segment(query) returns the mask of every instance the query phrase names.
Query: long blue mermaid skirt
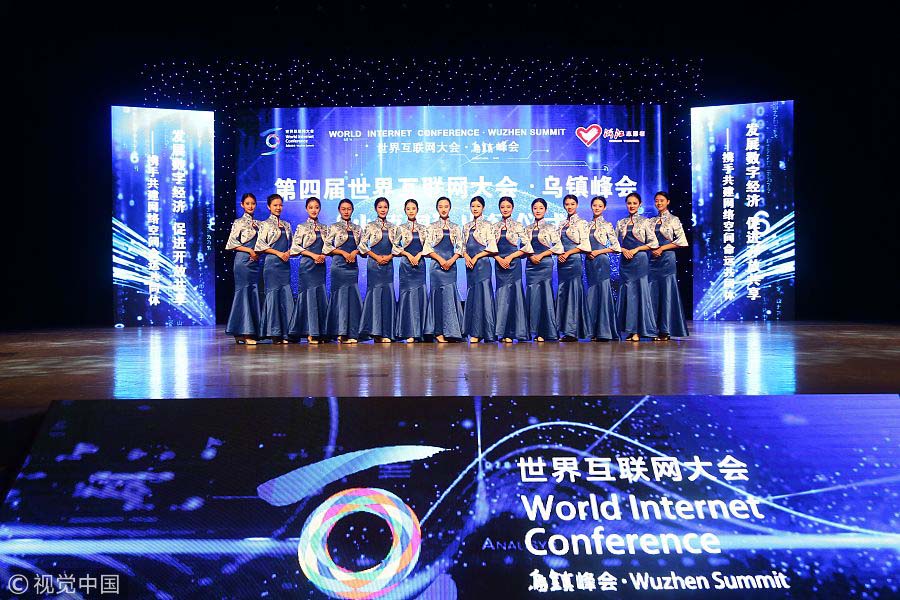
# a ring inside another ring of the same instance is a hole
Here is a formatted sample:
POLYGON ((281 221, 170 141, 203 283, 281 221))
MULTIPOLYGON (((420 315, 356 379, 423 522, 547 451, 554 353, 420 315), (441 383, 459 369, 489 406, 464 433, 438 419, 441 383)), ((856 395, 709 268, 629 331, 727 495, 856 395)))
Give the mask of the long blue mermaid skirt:
MULTIPOLYGON (((432 259, 430 268, 431 284, 426 311, 425 334, 435 336, 442 335, 448 338, 459 339, 463 337, 463 312, 457 286, 457 262, 446 272, 437 262, 432 259)), ((452 243, 450 239, 449 232, 445 232, 441 241, 434 249, 437 254, 446 260, 454 254, 452 243)))
MULTIPOLYGON (((467 297, 464 309, 463 330, 466 336, 491 341, 496 341, 496 309, 493 291, 491 261, 485 257, 478 260, 473 269, 466 268, 467 282, 467 297)), ((467 245, 467 252, 471 257, 484 250, 484 246, 479 243, 474 239, 474 235, 470 235, 467 245)))
MULTIPOLYGON (((589 288, 586 297, 586 309, 588 316, 588 332, 591 338, 603 340, 619 339, 619 333, 616 318, 616 311, 610 281, 610 263, 609 254, 602 254, 593 259, 586 259, 585 263, 589 288)), ((592 237, 592 245, 596 242, 592 237)))
MULTIPOLYGON (((358 263, 348 263, 341 255, 336 255, 332 257, 331 270, 331 287, 326 319, 326 335, 333 337, 341 336, 352 339, 358 339, 362 312, 362 301, 358 281, 358 263)), ((357 244, 351 232, 348 238, 339 248, 347 253, 357 249, 357 244)))
MULTIPOLYGON (((266 253, 263 268, 263 276, 265 288, 265 297, 260 322, 260 337, 287 338, 289 331, 290 319, 294 309, 294 300, 290 282, 290 263, 282 261, 278 256, 266 253)), ((277 241, 271 247, 280 252, 287 251, 291 242, 283 231, 277 241)))
MULTIPOLYGON (((375 338, 392 338, 394 334, 396 313, 396 302, 393 286, 393 260, 385 265, 379 265, 373 258, 367 258, 367 290, 362 311, 362 318, 360 328, 360 339, 375 338)), ((372 247, 372 251, 380 255, 392 254, 392 247, 387 232, 383 232, 382 239, 372 247)))
MULTIPOLYGON (((526 261, 525 275, 526 281, 526 302, 530 329, 533 336, 542 338, 546 340, 558 340, 558 325, 555 302, 552 285, 553 263, 556 257, 552 255, 545 258, 537 265, 533 264, 530 259, 526 261)), ((532 234, 532 246, 536 254, 546 251, 548 247, 538 241, 537 230, 532 234)))
MULTIPOLYGON (((649 268, 649 285, 654 313, 660 335, 667 334, 674 337, 685 337, 689 335, 677 283, 677 267, 675 254, 673 250, 668 250, 663 252, 659 258, 651 258, 649 268)), ((661 246, 671 241, 660 234, 657 226, 657 237, 661 246)))
MULTIPOLYGON (((226 327, 226 334, 234 336, 249 336, 255 338, 260 336, 260 308, 258 287, 260 271, 259 260, 251 261, 249 253, 238 251, 235 254, 233 271, 235 284, 235 291, 232 305, 226 327)), ((244 244, 246 247, 253 248, 256 242, 256 236, 244 244)))
MULTIPOLYGON (((620 334, 626 336, 636 333, 642 337, 655 337, 657 333, 657 327, 653 309, 649 286, 648 273, 649 269, 647 252, 641 251, 631 261, 623 257, 620 264, 621 285, 619 291, 617 310, 617 322, 620 334)), ((628 231, 621 245, 624 248, 632 249, 644 244, 634 237, 630 225, 628 231)))
MULTIPOLYGON (((583 279, 583 262, 581 253, 570 256, 563 264, 557 261, 558 279, 557 306, 557 320, 560 337, 575 338, 587 338, 589 334, 587 326, 588 319, 585 307, 585 291, 583 279)), ((565 252, 577 246, 569 237, 564 229, 562 235, 562 241, 565 252)))
MULTIPOLYGON (((423 258, 416 266, 411 265, 407 258, 402 257, 399 269, 399 300, 398 298, 395 338, 403 340, 410 338, 421 341, 424 336, 427 305, 426 270, 426 262, 423 258)), ((405 250, 410 254, 415 255, 421 252, 423 246, 418 231, 414 231, 412 240, 405 250)))
MULTIPOLYGON (((299 289, 289 328, 289 336, 294 339, 303 338, 308 336, 321 337, 326 335, 327 325, 326 263, 318 264, 311 258, 307 256, 301 256, 299 267, 299 289)), ((307 249, 316 253, 321 253, 323 246, 323 241, 321 232, 317 230, 315 242, 307 249)))
MULTIPOLYGON (((522 273, 521 258, 517 258, 511 262, 509 269, 504 269, 495 264, 496 293, 496 338, 501 339, 508 338, 526 342, 530 337, 524 290, 522 282, 522 273)), ((505 231, 498 242, 498 255, 505 257, 519 249, 507 240, 505 231)))

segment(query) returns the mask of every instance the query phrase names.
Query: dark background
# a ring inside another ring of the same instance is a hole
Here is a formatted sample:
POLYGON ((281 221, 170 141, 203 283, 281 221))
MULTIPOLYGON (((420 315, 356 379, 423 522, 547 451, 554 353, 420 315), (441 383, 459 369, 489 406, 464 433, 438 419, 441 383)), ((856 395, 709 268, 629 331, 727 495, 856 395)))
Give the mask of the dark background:
MULTIPOLYGON (((352 2, 289 3, 265 0, 253 3, 254 16, 222 3, 96 5, 89 9, 12 6, 2 9, 7 32, 2 42, 8 119, 14 121, 3 150, 6 259, 3 269, 3 307, 0 325, 5 328, 112 326, 109 105, 150 105, 147 65, 176 60, 278 60, 299 57, 321 62, 376 57, 451 57, 471 60, 595 58, 599 60, 702 60, 703 82, 694 106, 783 99, 796 100, 797 319, 812 320, 895 321, 897 226, 893 179, 898 84, 887 17, 861 4, 844 7, 841 13, 768 4, 701 4, 551 1, 398 3, 352 2)), ((503 103, 569 103, 544 92, 530 96, 517 91, 503 103)), ((229 216, 235 191, 217 171, 217 202, 229 216)), ((219 322, 226 317, 231 285, 223 276, 216 296, 219 322)), ((689 178, 681 171, 670 175, 674 197, 690 198, 689 178)), ((382 98, 399 98, 400 82, 386 85, 382 98)), ((670 141, 669 153, 690 151, 670 141)), ((193 108, 221 111, 221 106, 196 104, 193 108)), ((480 80, 474 76, 470 93, 477 96, 480 80)), ((690 117, 669 111, 670 120, 690 117)))

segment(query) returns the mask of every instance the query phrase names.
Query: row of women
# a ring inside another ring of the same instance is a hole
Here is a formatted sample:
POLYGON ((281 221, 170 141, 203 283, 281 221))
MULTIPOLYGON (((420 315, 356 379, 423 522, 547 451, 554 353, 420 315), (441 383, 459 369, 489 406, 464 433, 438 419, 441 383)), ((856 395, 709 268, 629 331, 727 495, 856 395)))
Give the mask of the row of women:
POLYGON ((494 224, 483 219, 485 201, 478 195, 469 202, 473 220, 462 226, 450 221, 451 200, 443 196, 435 202, 439 220, 427 226, 417 222, 418 202, 410 198, 403 207, 408 221, 396 227, 388 222, 389 201, 382 197, 375 201, 376 220, 363 228, 351 221, 355 205, 346 198, 339 203, 340 221, 329 225, 319 223, 320 201, 313 196, 306 201, 307 221, 294 228, 282 218, 283 199, 275 193, 266 200, 271 215, 264 221, 255 221, 256 198, 248 193, 242 197, 243 216, 235 221, 226 247, 236 251, 234 264, 235 296, 226 331, 240 343, 254 344, 259 338, 281 343, 306 339, 311 345, 334 339, 344 344, 370 339, 380 342, 425 340, 485 342, 542 341, 667 339, 688 334, 677 286, 675 248, 688 246, 680 220, 668 211, 669 197, 662 191, 655 195, 656 217, 640 216, 641 196, 634 192, 625 199, 628 215, 614 226, 603 218, 607 200, 599 195, 591 200, 592 221, 577 216, 578 198, 570 194, 562 201, 568 217, 560 226, 544 220, 548 203, 539 197, 530 204, 535 221, 527 227, 512 219, 514 200, 505 196, 498 201, 502 219, 494 224), (615 303, 610 283, 610 254, 620 253, 621 286, 615 303), (458 259, 465 263, 468 292, 464 311, 457 287, 458 259), (292 295, 290 257, 299 256, 299 294, 292 295), (358 285, 359 257, 366 259, 367 291, 363 302, 358 285), (330 293, 326 293, 326 256, 332 256, 330 293), (262 307, 257 289, 261 262, 265 293, 262 307), (394 260, 399 260, 399 298, 394 293, 394 260), (553 289, 554 264, 558 282, 556 294, 553 289), (426 283, 426 268, 430 268, 430 290, 426 283))

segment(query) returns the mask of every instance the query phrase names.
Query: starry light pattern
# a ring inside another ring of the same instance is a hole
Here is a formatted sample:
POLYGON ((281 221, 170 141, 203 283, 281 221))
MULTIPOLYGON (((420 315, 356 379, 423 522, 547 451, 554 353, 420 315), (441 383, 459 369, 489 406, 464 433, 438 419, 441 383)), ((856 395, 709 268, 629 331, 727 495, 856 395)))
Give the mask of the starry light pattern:
MULTIPOLYGON (((690 183, 690 106, 703 98, 703 64, 701 58, 637 58, 629 60, 591 56, 549 57, 349 57, 291 58, 280 60, 169 60, 145 64, 140 76, 144 81, 144 101, 147 106, 211 110, 216 111, 216 182, 217 314, 226 315, 230 302, 231 256, 224 248, 233 212, 235 190, 235 144, 239 122, 264 107, 537 104, 663 104, 670 187, 675 199, 673 210, 689 213, 690 183)), ((690 281, 690 261, 682 261, 680 279, 690 281)))

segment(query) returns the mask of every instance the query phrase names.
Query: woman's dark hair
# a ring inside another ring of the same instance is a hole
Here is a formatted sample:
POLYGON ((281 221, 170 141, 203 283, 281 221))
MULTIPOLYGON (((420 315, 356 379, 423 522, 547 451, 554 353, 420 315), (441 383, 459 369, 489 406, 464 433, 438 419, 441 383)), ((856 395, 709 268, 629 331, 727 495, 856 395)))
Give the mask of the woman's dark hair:
POLYGON ((594 196, 591 200, 591 206, 595 200, 600 200, 605 208, 607 205, 607 201, 605 197, 601 196, 594 196))
POLYGON ((631 192, 633 193, 629 193, 626 197, 626 203, 629 197, 635 197, 638 199, 639 203, 642 203, 642 199, 639 193, 635 192, 631 192))
POLYGON ((470 201, 470 206, 476 202, 480 203, 482 207, 483 209, 485 205, 485 201, 483 197, 479 196, 474 196, 470 201))
POLYGON ((312 196, 312 197, 307 198, 305 205, 308 209, 310 203, 314 202, 318 203, 321 208, 321 203, 319 199, 316 197, 312 196))
POLYGON ((515 205, 513 200, 512 197, 508 196, 504 196, 499 199, 498 204, 498 210, 503 201, 508 202, 514 207, 515 205))
POLYGON ((452 208, 452 204, 451 200, 447 197, 446 196, 442 196, 437 199, 435 206, 437 211, 437 208, 438 205, 441 201, 446 200, 450 206, 451 210, 452 208))
POLYGON ((545 209, 545 211, 548 207, 547 201, 542 198, 538 197, 533 200, 531 204, 531 208, 533 209, 535 205, 539 203, 542 204, 545 209))
POLYGON ((267 197, 267 206, 271 206, 272 202, 277 199, 282 201, 283 203, 283 198, 278 194, 272 194, 267 197))
POLYGON ((257 200, 254 194, 252 193, 247 192, 242 195, 241 200, 241 205, 247 198, 251 198, 255 201, 257 200))
POLYGON ((349 204, 351 207, 351 209, 355 209, 355 207, 353 203, 350 199, 345 198, 340 201, 338 205, 338 210, 344 204, 349 204))
POLYGON ((386 203, 388 205, 388 209, 390 207, 390 203, 386 197, 379 197, 375 200, 374 205, 374 207, 377 212, 378 205, 382 202, 386 203))
POLYGON ((579 201, 576 195, 572 194, 567 194, 563 199, 563 205, 567 199, 572 199, 576 202, 576 206, 577 205, 579 201))
POLYGON ((667 201, 671 203, 671 200, 668 193, 664 191, 659 191, 654 194, 654 200, 656 196, 663 196, 667 201))
POLYGON ((404 206, 404 212, 407 206, 407 205, 411 203, 415 205, 418 211, 419 206, 416 200, 411 198, 405 201, 404 206))

